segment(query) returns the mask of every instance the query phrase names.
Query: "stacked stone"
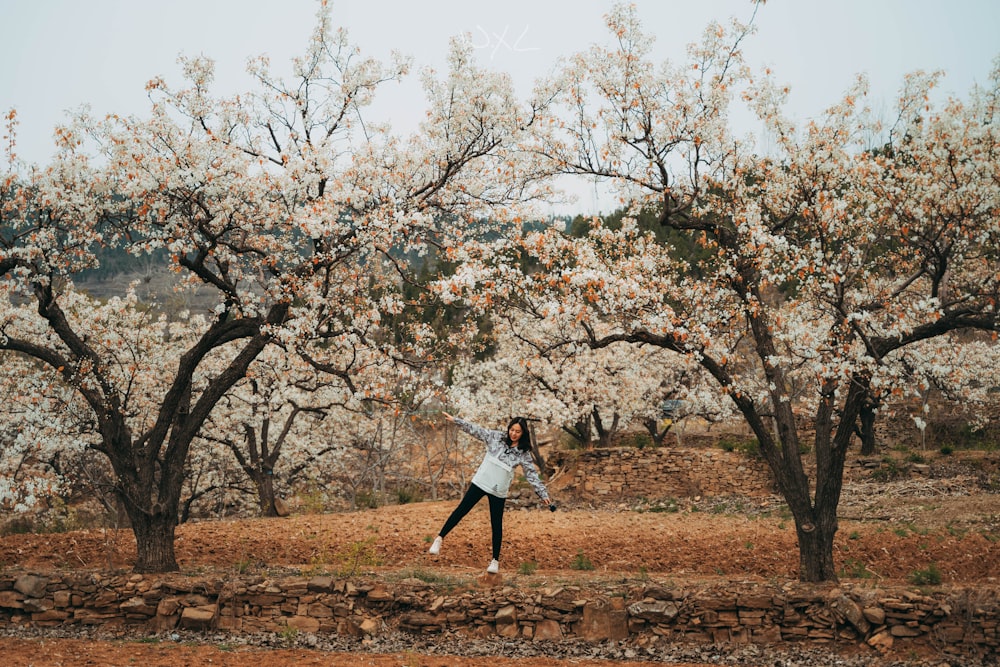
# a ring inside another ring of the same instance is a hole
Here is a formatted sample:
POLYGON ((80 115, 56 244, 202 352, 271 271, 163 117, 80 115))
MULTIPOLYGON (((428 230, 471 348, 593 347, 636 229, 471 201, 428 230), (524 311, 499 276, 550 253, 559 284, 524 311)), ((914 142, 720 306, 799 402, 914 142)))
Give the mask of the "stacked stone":
POLYGON ((931 644, 956 656, 969 652, 996 657, 1000 646, 1000 589, 983 587, 944 589, 932 592, 903 588, 880 589, 845 585, 772 584, 737 582, 682 588, 652 584, 637 586, 602 584, 522 588, 505 584, 498 574, 458 591, 411 578, 395 583, 337 579, 328 576, 273 578, 235 576, 224 580, 181 576, 105 575, 98 573, 0 573, 0 626, 133 625, 159 632, 177 628, 245 633, 294 631, 368 637, 392 630, 423 634, 458 632, 480 637, 497 636, 539 641, 573 637, 587 641, 628 640, 641 645, 658 640, 715 643, 849 642, 886 650, 896 644, 931 644))
POLYGON ((600 498, 720 496, 735 494, 754 496, 768 496, 775 492, 770 471, 763 460, 751 459, 739 452, 729 452, 719 449, 692 449, 666 448, 650 449, 616 448, 612 449, 596 449, 578 454, 572 465, 572 480, 567 489, 600 498))

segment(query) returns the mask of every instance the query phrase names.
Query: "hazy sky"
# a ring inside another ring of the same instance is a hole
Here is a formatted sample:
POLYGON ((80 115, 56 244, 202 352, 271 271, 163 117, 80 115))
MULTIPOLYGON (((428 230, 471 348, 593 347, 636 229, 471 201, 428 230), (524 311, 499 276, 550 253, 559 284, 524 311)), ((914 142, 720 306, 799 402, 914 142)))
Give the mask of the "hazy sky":
MULTIPOLYGON (((205 55, 215 60, 220 93, 247 89, 246 58, 267 53, 276 72, 286 73, 289 59, 300 52, 312 29, 317 0, 0 0, 0 111, 18 108, 18 154, 29 162, 45 162, 52 153, 51 132, 68 111, 88 102, 96 112, 144 113, 147 103, 144 85, 152 76, 163 76, 171 85, 181 84, 177 55, 205 55)), ((1000 51, 1000 0, 769 0, 757 13, 758 32, 743 48, 752 67, 771 66, 778 78, 792 85, 791 110, 799 118, 818 113, 834 102, 860 72, 869 74, 876 98, 890 108, 906 71, 945 69, 944 91, 964 96, 973 83, 984 83, 1000 51)), ((430 65, 442 71, 450 37, 468 32, 483 64, 511 73, 521 93, 527 93, 536 78, 548 73, 558 58, 608 39, 602 17, 613 4, 608 0, 499 0, 487 3, 470 0, 331 0, 335 25, 344 26, 364 54, 384 58, 394 49, 413 57, 417 68, 430 65)), ((698 39, 710 20, 749 19, 755 9, 750 0, 635 0, 646 31, 655 34, 657 59, 682 60, 685 45, 698 39)), ((406 84, 391 89, 379 109, 400 129, 411 130, 423 107, 416 75, 406 84)))

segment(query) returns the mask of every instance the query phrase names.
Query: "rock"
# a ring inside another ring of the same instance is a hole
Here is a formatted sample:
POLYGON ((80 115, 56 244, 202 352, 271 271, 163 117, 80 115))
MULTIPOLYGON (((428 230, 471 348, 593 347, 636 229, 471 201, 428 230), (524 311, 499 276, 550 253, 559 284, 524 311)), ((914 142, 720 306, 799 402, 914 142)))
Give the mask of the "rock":
POLYGON ((314 576, 308 581, 307 588, 310 592, 330 592, 332 589, 333 578, 329 576, 314 576))
POLYGON ((180 607, 179 599, 175 598, 164 598, 158 603, 157 610, 157 614, 163 616, 171 616, 175 614, 180 607))
POLYGON ((871 627, 860 606, 850 598, 842 593, 838 593, 830 602, 830 606, 839 613, 864 636, 871 627))
POLYGON ((34 575, 21 575, 15 581, 14 586, 14 590, 23 593, 26 597, 35 598, 41 598, 45 596, 48 583, 47 579, 34 575))
POLYGON ((158 608, 147 604, 143 598, 139 597, 132 597, 121 604, 120 608, 123 613, 138 615, 149 617, 154 616, 157 612, 158 608))
POLYGON ((894 642, 894 638, 890 632, 886 631, 881 631, 867 640, 867 643, 873 648, 879 652, 885 654, 892 649, 894 642))
POLYGON ((504 625, 498 625, 496 629, 498 635, 507 638, 514 638, 518 637, 520 629, 517 624, 506 624, 504 625))
POLYGON ((578 632, 586 641, 618 640, 626 639, 628 635, 627 614, 625 610, 614 610, 606 600, 598 600, 584 605, 582 618, 578 625, 578 632))
POLYGON ((508 605, 503 607, 497 611, 494 620, 497 625, 516 624, 518 619, 517 610, 514 605, 508 605))
POLYGON ((634 603, 628 606, 628 611, 631 616, 641 618, 656 623, 666 623, 673 620, 678 614, 678 607, 674 602, 662 600, 644 601, 634 603))
POLYGON ((891 634, 895 637, 918 637, 924 633, 919 628, 906 625, 893 625, 890 630, 891 634))
POLYGON ((24 605, 23 603, 24 595, 16 591, 0 591, 0 608, 17 609, 23 609, 24 605))
POLYGON ((380 584, 367 593, 367 599, 372 602, 389 602, 394 600, 394 595, 380 584))
POLYGON ((485 573, 475 579, 480 586, 490 588, 500 588, 503 584, 503 577, 499 573, 493 574, 489 573, 485 573))
POLYGON ((533 635, 533 640, 559 640, 563 636, 560 624, 556 620, 546 619, 536 623, 533 635))
POLYGON ((53 603, 51 599, 41 598, 30 598, 23 601, 23 608, 26 612, 33 613, 43 612, 52 609, 53 603))
POLYGON ((370 636, 378 633, 381 627, 381 624, 377 619, 367 618, 360 624, 360 630, 366 635, 370 636))
POLYGON ((296 630, 303 632, 314 633, 319 630, 320 623, 318 619, 307 616, 290 616, 287 621, 287 627, 296 630))
POLYGON ((186 607, 181 614, 180 621, 180 627, 187 629, 204 631, 212 628, 216 615, 216 610, 214 606, 206 606, 202 607, 186 607))
POLYGON ((885 623, 885 611, 879 607, 867 607, 863 609, 863 613, 866 619, 872 624, 876 626, 879 626, 885 623))

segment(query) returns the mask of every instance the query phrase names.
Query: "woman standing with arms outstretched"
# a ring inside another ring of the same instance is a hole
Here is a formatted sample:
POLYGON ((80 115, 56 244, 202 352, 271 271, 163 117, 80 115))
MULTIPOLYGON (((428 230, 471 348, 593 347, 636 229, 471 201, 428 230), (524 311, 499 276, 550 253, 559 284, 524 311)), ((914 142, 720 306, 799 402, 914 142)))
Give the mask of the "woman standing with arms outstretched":
POLYGON ((485 443, 486 453, 463 498, 447 520, 429 549, 429 554, 439 554, 444 538, 484 496, 488 498, 492 533, 492 559, 487 569, 489 573, 498 573, 503 529, 503 515, 506 497, 514 475, 513 468, 520 465, 528 481, 544 504, 554 512, 555 508, 532 460, 526 418, 516 417, 510 421, 506 431, 486 429, 446 413, 441 413, 450 421, 454 423, 463 431, 485 443))

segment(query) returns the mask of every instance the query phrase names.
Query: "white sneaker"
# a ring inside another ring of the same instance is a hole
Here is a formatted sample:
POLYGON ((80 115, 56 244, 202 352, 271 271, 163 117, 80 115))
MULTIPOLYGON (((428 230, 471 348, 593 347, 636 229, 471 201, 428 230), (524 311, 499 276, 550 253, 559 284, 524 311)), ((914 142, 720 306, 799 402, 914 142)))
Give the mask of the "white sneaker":
POLYGON ((435 538, 428 552, 432 555, 439 555, 442 544, 442 538, 439 536, 435 538))
POLYGON ((498 573, 499 569, 499 563, 497 559, 492 559, 487 569, 487 573, 494 574, 498 573))

